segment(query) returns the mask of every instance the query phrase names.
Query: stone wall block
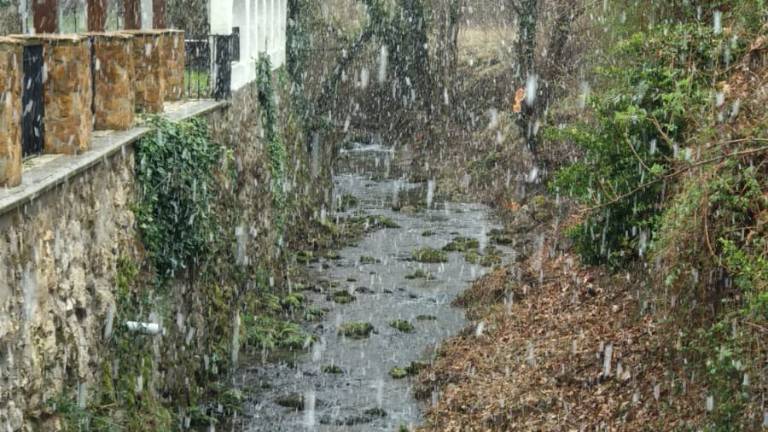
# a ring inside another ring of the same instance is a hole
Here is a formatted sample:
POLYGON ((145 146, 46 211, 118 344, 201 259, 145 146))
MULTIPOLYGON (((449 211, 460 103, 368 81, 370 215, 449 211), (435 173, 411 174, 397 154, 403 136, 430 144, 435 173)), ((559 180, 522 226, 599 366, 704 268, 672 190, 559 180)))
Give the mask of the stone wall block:
POLYGON ((45 135, 43 147, 45 154, 78 154, 89 149, 93 121, 90 107, 92 98, 90 56, 90 51, 87 39, 76 35, 41 34, 43 35, 15 35, 11 37, 29 44, 43 44, 43 60, 45 69, 44 80, 44 92, 45 115, 44 119, 45 135))
POLYGON ((157 113, 163 112, 165 99, 165 81, 164 64, 161 56, 163 49, 163 32, 154 30, 133 30, 124 32, 133 36, 133 42, 132 46, 135 76, 134 82, 135 100, 136 108, 144 112, 157 113))
POLYGON ((0 173, 0 187, 12 187, 21 184, 21 160, 22 156, 21 133, 22 78, 23 70, 22 66, 23 46, 16 41, 5 38, 0 38, 0 132, 0 173))
POLYGON ((133 49, 133 37, 123 33, 92 33, 87 36, 91 37, 94 60, 94 85, 95 89, 94 102, 95 111, 94 116, 94 129, 99 130, 125 130, 131 128, 134 122, 135 102, 134 79, 135 75, 133 49))

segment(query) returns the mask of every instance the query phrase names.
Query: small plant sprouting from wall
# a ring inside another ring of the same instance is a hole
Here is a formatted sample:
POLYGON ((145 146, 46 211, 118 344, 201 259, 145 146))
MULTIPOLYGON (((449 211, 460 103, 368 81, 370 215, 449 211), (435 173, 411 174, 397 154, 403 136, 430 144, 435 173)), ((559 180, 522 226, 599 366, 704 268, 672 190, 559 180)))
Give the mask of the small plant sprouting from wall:
POLYGON ((279 132, 277 108, 272 79, 272 69, 268 54, 262 54, 257 65, 257 81, 259 102, 262 109, 261 116, 265 139, 267 146, 270 168, 272 200, 275 217, 275 224, 280 240, 284 232, 287 207, 287 194, 285 188, 285 169, 286 151, 279 132))
POLYGON ((210 141, 207 125, 198 119, 175 123, 159 118, 151 119, 151 125, 156 131, 139 141, 137 148, 137 167, 138 201, 136 212, 138 226, 161 285, 171 279, 181 270, 194 269, 209 249, 207 245, 216 230, 212 206, 215 196, 215 170, 220 164, 225 152, 223 147, 210 141))

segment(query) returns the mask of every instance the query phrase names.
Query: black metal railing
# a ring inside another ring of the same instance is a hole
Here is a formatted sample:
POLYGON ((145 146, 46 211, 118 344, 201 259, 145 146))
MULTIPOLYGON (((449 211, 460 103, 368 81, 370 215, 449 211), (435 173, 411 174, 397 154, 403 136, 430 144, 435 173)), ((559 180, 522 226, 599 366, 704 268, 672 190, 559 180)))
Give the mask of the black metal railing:
POLYGON ((233 48, 233 35, 224 36, 218 35, 214 36, 215 46, 215 52, 214 73, 215 77, 214 98, 218 100, 228 99, 231 95, 232 52, 233 48))
POLYGON ((232 32, 232 46, 231 50, 232 56, 232 62, 239 62, 241 54, 240 47, 240 27, 233 27, 232 32))
POLYGON ((24 47, 23 58, 23 64, 22 117, 22 154, 24 158, 43 153, 44 133, 44 82, 43 78, 44 62, 42 45, 29 45, 24 47))
POLYGON ((192 38, 185 40, 185 52, 186 56, 184 90, 185 97, 190 99, 213 98, 220 100, 230 97, 231 80, 232 44, 233 36, 214 35, 201 38, 192 38))

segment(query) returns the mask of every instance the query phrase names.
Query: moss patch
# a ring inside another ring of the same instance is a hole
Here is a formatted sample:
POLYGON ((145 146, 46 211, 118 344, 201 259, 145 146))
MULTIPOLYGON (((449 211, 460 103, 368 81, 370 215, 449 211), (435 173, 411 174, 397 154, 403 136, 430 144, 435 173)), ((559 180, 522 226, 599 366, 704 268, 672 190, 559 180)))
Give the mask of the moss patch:
POLYGON ((340 290, 335 292, 331 295, 331 299, 336 303, 341 304, 347 304, 355 301, 356 297, 347 291, 345 290, 340 290))
POLYGON ((411 333, 415 331, 413 324, 406 320, 394 320, 389 323, 390 327, 394 328, 402 332, 407 333, 411 333))
POLYGON ((422 279, 430 280, 434 280, 436 279, 432 274, 431 272, 428 272, 422 269, 418 269, 413 272, 405 276, 405 279, 409 280, 422 279))
POLYGON ((349 322, 341 325, 338 330, 338 334, 352 339, 364 339, 369 337, 371 333, 375 330, 373 325, 367 322, 349 322))
POLYGON ((479 240, 470 238, 458 236, 456 237, 442 249, 445 251, 454 252, 465 252, 471 250, 477 250, 479 247, 479 240))
POLYGON ((443 263, 448 261, 448 254, 444 251, 428 247, 424 247, 416 250, 412 253, 412 259, 418 262, 427 263, 443 263))

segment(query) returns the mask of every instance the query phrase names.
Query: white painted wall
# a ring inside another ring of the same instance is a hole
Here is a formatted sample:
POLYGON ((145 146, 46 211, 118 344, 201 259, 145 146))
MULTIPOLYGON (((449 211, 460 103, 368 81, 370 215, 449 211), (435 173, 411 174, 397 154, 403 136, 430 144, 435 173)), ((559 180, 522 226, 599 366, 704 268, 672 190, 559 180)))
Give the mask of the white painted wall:
POLYGON ((240 27, 240 61, 233 63, 232 68, 232 91, 237 90, 256 79, 256 62, 260 54, 265 53, 269 54, 273 66, 276 70, 285 63, 285 53, 287 22, 287 0, 209 0, 209 11, 212 34, 222 35, 231 34, 232 27, 240 27))
POLYGON ((233 9, 233 0, 212 0, 209 8, 210 20, 211 34, 216 35, 227 35, 231 33, 231 29, 236 26, 233 22, 234 18, 233 9))

